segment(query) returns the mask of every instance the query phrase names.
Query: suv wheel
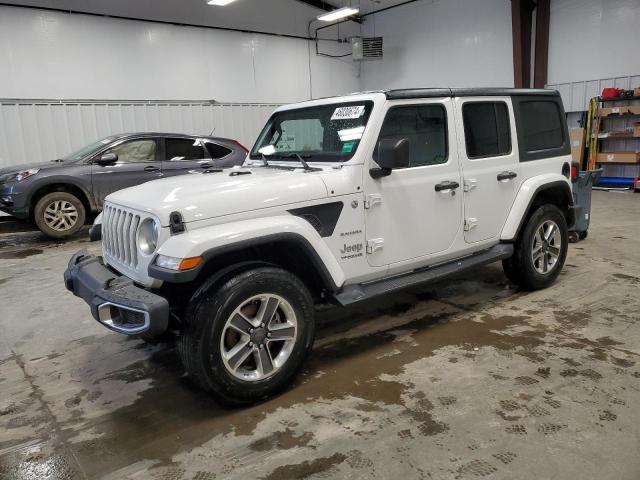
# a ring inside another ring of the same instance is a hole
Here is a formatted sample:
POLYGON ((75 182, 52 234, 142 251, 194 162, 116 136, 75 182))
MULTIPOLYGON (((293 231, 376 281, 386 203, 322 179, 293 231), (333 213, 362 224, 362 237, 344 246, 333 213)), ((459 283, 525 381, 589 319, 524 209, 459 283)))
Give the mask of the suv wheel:
POLYGON ((86 216, 85 208, 81 200, 71 193, 65 192, 53 192, 42 197, 37 203, 34 210, 34 219, 37 226, 44 234, 52 238, 58 239, 67 237, 78 232, 85 222, 86 216))
POLYGON ((554 205, 543 205, 534 211, 528 220, 521 235, 516 242, 514 255, 510 258, 503 261, 503 268, 509 280, 527 290, 533 290, 545 288, 553 283, 560 273, 566 258, 568 246, 568 235, 566 219, 560 210, 554 205))
POLYGON ((216 286, 204 285, 194 294, 185 318, 186 325, 179 338, 178 348, 188 374, 195 379, 200 386, 209 391, 222 403, 228 405, 243 405, 259 401, 275 394, 287 387, 294 378, 312 347, 315 329, 313 303, 307 288, 297 277, 279 268, 261 267, 240 273, 223 281, 216 286))

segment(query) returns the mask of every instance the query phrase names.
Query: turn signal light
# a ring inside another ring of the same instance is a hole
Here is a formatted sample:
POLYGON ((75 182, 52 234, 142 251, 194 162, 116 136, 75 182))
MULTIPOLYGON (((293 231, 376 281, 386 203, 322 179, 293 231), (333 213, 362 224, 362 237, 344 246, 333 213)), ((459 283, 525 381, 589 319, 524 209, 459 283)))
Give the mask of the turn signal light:
POLYGON ((202 260, 202 257, 197 256, 199 257, 194 257, 186 258, 181 260, 179 265, 178 268, 179 271, 183 271, 192 269, 198 266, 202 260))

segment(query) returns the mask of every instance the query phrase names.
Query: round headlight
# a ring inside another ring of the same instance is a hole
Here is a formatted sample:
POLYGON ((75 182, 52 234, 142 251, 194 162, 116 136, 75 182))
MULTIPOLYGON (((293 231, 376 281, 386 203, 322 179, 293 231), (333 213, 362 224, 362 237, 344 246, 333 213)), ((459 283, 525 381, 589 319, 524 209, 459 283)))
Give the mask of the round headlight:
POLYGON ((146 255, 150 255, 155 252, 157 246, 158 236, 158 227, 155 221, 151 218, 147 218, 139 225, 137 240, 139 249, 146 255))

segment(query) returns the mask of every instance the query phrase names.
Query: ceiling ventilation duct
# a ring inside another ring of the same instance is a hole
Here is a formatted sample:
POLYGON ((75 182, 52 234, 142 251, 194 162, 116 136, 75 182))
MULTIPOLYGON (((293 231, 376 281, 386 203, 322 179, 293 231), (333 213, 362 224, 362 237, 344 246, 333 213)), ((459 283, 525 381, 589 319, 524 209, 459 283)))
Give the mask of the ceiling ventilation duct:
POLYGON ((357 61, 383 59, 383 37, 355 37, 351 39, 352 47, 352 58, 357 61))

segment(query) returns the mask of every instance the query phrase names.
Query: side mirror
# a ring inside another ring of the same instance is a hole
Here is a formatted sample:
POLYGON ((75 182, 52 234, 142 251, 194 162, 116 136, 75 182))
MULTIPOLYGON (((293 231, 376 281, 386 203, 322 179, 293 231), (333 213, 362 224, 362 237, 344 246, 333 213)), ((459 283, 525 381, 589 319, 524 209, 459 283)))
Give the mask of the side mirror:
POLYGON ((103 166, 112 164, 118 161, 118 157, 117 153, 109 152, 104 154, 100 157, 101 158, 95 160, 94 162, 98 164, 103 166))
POLYGON ((390 175, 394 168, 404 168, 409 166, 410 160, 410 143, 408 138, 403 137, 397 138, 385 138, 380 140, 377 147, 376 154, 374 159, 380 168, 370 168, 370 175, 375 179, 390 175))

